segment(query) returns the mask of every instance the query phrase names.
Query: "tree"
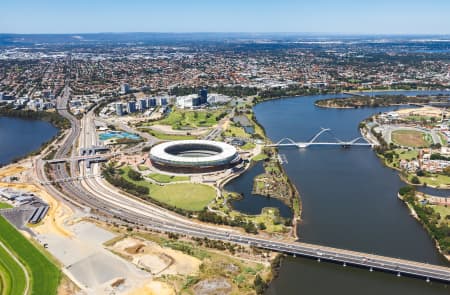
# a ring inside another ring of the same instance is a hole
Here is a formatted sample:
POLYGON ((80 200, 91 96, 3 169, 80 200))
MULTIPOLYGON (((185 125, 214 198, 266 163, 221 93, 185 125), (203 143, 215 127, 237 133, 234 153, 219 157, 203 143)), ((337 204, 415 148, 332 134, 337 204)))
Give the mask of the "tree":
POLYGON ((420 169, 416 171, 416 175, 420 177, 421 177, 425 176, 425 172, 422 170, 420 169))
POLYGON ((448 176, 450 176, 450 166, 447 167, 443 169, 443 173, 448 176))
POLYGON ((254 283, 255 292, 258 294, 263 294, 264 290, 266 289, 267 285, 258 273, 255 278, 254 283))
POLYGON ((139 181, 143 179, 141 174, 138 172, 132 169, 130 169, 127 174, 129 178, 135 181, 139 181))
POLYGON ((420 181, 418 177, 417 176, 413 176, 411 180, 412 183, 415 184, 420 184, 420 181))

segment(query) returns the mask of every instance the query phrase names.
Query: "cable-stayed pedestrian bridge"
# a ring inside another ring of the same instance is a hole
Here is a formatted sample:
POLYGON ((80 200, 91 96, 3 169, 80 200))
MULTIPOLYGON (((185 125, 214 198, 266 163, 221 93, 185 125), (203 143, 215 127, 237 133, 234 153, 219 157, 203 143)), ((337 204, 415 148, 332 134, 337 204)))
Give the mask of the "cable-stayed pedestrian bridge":
POLYGON ((374 144, 369 143, 362 137, 358 137, 348 141, 345 141, 335 137, 329 128, 322 128, 316 135, 306 142, 297 142, 290 138, 284 138, 273 144, 269 144, 266 146, 277 147, 289 147, 294 146, 300 148, 305 148, 312 145, 321 146, 340 146, 345 147, 360 146, 364 146, 373 147, 374 144), (325 133, 329 133, 334 136, 334 141, 330 141, 326 142, 316 141, 320 136, 325 133))

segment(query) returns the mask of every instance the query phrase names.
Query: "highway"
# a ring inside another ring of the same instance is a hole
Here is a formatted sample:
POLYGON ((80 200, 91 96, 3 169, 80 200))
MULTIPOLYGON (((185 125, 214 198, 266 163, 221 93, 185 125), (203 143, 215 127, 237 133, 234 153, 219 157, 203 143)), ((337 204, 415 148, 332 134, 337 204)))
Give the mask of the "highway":
MULTIPOLYGON (((101 177, 87 177, 92 174, 97 175, 101 173, 99 164, 93 164, 89 170, 83 162, 70 161, 70 176, 65 168, 65 163, 54 164, 56 178, 61 179, 80 176, 82 180, 71 182, 62 182, 58 184, 62 189, 61 193, 51 184, 45 187, 50 193, 79 207, 92 210, 93 214, 109 220, 117 219, 130 224, 140 225, 153 230, 176 233, 196 237, 213 239, 254 246, 259 248, 326 261, 331 261, 348 265, 366 267, 370 270, 378 270, 390 272, 400 275, 406 275, 450 283, 450 268, 381 256, 310 244, 298 242, 290 243, 264 239, 251 235, 241 234, 240 232, 213 225, 209 225, 189 219, 162 208, 129 195, 112 186, 101 177)), ((72 123, 72 128, 54 157, 61 158, 73 157, 77 149, 77 139, 79 139, 78 147, 90 147, 98 144, 94 124, 94 115, 92 111, 85 115, 81 122, 63 108, 59 112, 72 123)), ((37 171, 38 177, 41 182, 49 182, 45 174, 43 161, 40 161, 37 171)), ((70 94, 67 85, 63 97, 57 99, 61 105, 65 105, 70 94)))

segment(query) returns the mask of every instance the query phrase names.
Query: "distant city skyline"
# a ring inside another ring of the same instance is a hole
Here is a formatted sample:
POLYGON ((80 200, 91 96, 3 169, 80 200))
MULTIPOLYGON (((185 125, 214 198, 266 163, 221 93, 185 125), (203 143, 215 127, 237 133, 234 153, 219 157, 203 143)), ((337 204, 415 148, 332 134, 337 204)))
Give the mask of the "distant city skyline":
POLYGON ((191 32, 294 32, 339 34, 450 34, 450 19, 448 15, 450 8, 450 1, 440 0, 421 1, 417 0, 401 0, 355 1, 345 0, 337 1, 327 0, 305 1, 280 0, 276 1, 256 0, 239 0, 217 1, 199 0, 185 1, 179 0, 151 1, 137 0, 131 1, 83 0, 72 2, 49 0, 36 1, 26 0, 18 0, 0 4, 3 12, 0 21, 0 33, 87 33, 110 32, 174 32, 178 33, 191 32))

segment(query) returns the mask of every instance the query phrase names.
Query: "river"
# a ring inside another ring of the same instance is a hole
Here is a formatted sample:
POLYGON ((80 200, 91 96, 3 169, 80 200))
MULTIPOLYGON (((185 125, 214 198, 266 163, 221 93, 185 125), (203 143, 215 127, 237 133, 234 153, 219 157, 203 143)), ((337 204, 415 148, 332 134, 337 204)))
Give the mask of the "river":
MULTIPOLYGON (((390 256, 437 264, 445 264, 444 260, 435 248, 433 242, 419 223, 411 217, 407 208, 397 197, 398 190, 403 185, 397 172, 385 167, 370 148, 308 147, 307 149, 281 148, 279 154, 285 154, 288 161, 285 168, 290 178, 299 190, 303 204, 302 221, 297 230, 301 241, 390 256)), ((450 290, 444 284, 432 283, 409 278, 399 278, 394 275, 347 267, 300 258, 286 258, 280 270, 280 276, 272 282, 266 294, 449 294, 450 290)), ((332 128, 333 135, 324 135, 322 140, 331 139, 335 136, 343 140, 349 140, 360 136, 358 129, 359 122, 377 112, 392 110, 398 107, 350 109, 325 109, 314 106, 315 99, 334 97, 332 95, 289 98, 269 101, 256 105, 254 109, 257 119, 265 129, 269 138, 275 142, 286 136, 296 141, 307 141, 322 128, 332 128)), ((259 199, 254 197, 253 202, 257 203, 259 199)))
POLYGON ((0 166, 5 165, 17 158, 22 157, 38 149, 45 142, 49 140, 58 133, 58 130, 48 122, 7 117, 0 117, 0 166))

